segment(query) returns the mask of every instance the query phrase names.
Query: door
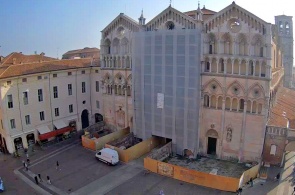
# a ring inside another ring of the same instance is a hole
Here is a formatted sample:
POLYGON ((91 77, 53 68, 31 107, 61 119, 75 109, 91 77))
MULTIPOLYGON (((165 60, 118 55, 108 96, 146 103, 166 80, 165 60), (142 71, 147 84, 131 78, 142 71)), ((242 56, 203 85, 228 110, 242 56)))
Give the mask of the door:
POLYGON ((216 153, 216 148, 217 138, 208 137, 208 143, 207 150, 207 154, 215 155, 216 153))
POLYGON ((82 129, 83 129, 89 126, 89 125, 88 110, 85 109, 85 111, 84 109, 81 115, 82 127, 82 129))

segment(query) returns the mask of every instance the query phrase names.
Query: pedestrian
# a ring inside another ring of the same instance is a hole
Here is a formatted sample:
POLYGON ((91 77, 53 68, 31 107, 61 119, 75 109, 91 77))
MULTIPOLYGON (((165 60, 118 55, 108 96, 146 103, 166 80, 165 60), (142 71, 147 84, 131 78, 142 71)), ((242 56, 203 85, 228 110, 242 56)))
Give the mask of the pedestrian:
POLYGON ((28 171, 28 164, 26 162, 25 165, 26 171, 28 171))
POLYGON ((250 184, 252 188, 253 186, 253 180, 254 179, 250 178, 250 184))
POLYGON ((22 163, 25 169, 25 162, 26 161, 22 160, 22 163))
POLYGON ((60 169, 59 168, 59 163, 60 162, 56 161, 56 170, 62 170, 60 169))
POLYGON ((41 179, 41 174, 39 173, 38 175, 40 183, 41 182, 43 182, 42 177, 41 179))
POLYGON ((37 185, 39 184, 38 179, 38 177, 37 176, 33 177, 35 178, 35 181, 37 185))
POLYGON ((51 182, 50 177, 48 175, 47 177, 47 182, 50 186, 51 182))
POLYGON ((164 195, 164 191, 162 190, 161 189, 159 195, 164 195))
POLYGON ((280 176, 280 173, 278 173, 275 178, 275 181, 279 180, 280 176))
POLYGON ((31 159, 27 158, 27 164, 30 164, 30 160, 31 159))

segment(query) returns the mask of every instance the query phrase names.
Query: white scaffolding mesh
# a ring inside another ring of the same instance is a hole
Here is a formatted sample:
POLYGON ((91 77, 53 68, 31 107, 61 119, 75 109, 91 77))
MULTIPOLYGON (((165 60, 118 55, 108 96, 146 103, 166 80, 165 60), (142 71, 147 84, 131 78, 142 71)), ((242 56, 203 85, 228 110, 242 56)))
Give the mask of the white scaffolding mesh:
POLYGON ((134 132, 139 138, 146 139, 154 135, 172 139, 173 144, 176 144, 177 153, 181 155, 184 149, 189 149, 195 153, 198 151, 199 111, 200 93, 200 80, 201 32, 199 29, 181 29, 177 30, 169 30, 142 32, 134 33, 132 57, 133 61, 133 68, 134 112, 134 132))

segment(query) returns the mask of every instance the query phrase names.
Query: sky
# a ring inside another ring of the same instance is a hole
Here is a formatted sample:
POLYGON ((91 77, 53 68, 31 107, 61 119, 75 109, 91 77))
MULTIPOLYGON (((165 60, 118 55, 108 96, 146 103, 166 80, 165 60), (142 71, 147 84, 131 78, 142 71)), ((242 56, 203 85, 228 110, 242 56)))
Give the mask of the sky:
MULTIPOLYGON (((169 6, 171 0, 68 0, 0 0, 0 56, 6 56, 13 52, 21 52, 25 54, 31 54, 44 52, 48 56, 61 58, 62 54, 70 50, 79 49, 86 47, 100 47, 101 31, 115 18, 121 13, 123 13, 138 21, 142 9, 147 22, 169 6)), ((294 2, 290 0, 235 0, 236 4, 242 7, 267 22, 274 24, 274 16, 284 14, 290 16, 294 16, 295 12, 295 7, 290 3, 294 2)), ((232 0, 200 0, 200 5, 201 9, 205 5, 206 8, 217 12, 221 10, 232 3, 232 0)), ((172 0, 171 6, 182 12, 198 9, 198 0, 172 0)))

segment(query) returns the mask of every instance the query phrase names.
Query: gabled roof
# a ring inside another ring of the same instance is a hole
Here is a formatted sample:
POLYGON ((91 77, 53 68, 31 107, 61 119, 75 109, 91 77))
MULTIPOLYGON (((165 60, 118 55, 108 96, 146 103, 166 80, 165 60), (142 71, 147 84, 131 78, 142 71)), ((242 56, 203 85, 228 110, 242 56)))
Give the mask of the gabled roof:
POLYGON ((280 87, 276 95, 276 104, 272 107, 268 121, 266 125, 280 127, 284 127, 286 128, 289 123, 289 128, 294 129, 295 129, 295 103, 294 99, 295 95, 295 91, 284 87, 280 87))
POLYGON ((57 60, 54 58, 48 57, 43 54, 45 53, 41 53, 39 56, 38 54, 32 55, 25 55, 21 53, 13 52, 4 58, 0 66, 4 67, 5 66, 9 66, 15 64, 22 64, 38 62, 43 61, 48 61, 57 60))
POLYGON ((248 13, 246 14, 252 15, 253 18, 262 23, 268 23, 266 22, 252 13, 243 8, 239 6, 233 1, 232 4, 229 5, 215 14, 209 18, 208 19, 207 21, 209 21, 213 19, 218 17, 229 10, 232 10, 230 9, 235 8, 243 12, 244 13, 248 13))
POLYGON ((171 11, 176 13, 182 16, 188 20, 195 23, 195 20, 191 17, 181 12, 170 6, 167 7, 167 8, 157 15, 145 25, 147 26, 153 23, 158 18, 162 15, 163 15, 167 12, 171 11))
POLYGON ((7 67, 0 67, 0 79, 33 74, 46 72, 51 71, 65 70, 70 69, 83 68, 95 66, 99 67, 99 59, 93 60, 90 58, 84 58, 82 59, 68 59, 58 60, 39 62, 23 64, 11 65, 7 67))
MULTIPOLYGON (((203 14, 203 17, 207 15, 210 16, 216 14, 217 12, 210 10, 205 8, 205 5, 201 10, 203 14)), ((191 17, 195 15, 197 11, 198 10, 193 10, 189 11, 183 13, 191 17)))
POLYGON ((140 26, 137 21, 136 21, 130 17, 124 14, 125 13, 120 13, 115 19, 104 28, 101 32, 105 32, 108 28, 121 19, 125 20, 132 23, 134 25, 138 27, 140 26))

